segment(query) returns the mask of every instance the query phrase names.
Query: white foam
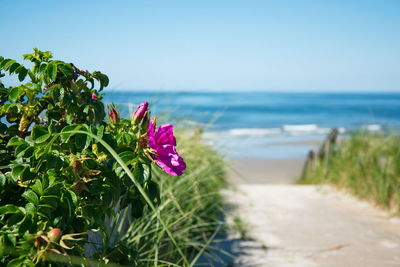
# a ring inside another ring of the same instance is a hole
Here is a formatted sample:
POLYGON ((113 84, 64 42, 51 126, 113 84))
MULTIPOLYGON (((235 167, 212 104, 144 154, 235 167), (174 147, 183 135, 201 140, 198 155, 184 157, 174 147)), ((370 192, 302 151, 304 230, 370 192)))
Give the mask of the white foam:
POLYGON ((283 133, 282 132, 280 128, 253 128, 255 129, 247 128, 240 128, 238 129, 232 129, 227 132, 230 134, 236 136, 266 136, 271 135, 283 133))
MULTIPOLYGON (((315 134, 319 135, 323 135, 328 134, 331 130, 331 128, 321 128, 314 124, 306 124, 302 125, 285 125, 280 128, 236 128, 227 130, 219 131, 211 131, 203 133, 203 137, 207 139, 224 138, 242 138, 248 137, 259 138, 271 136, 301 136, 315 134)), ((339 132, 345 132, 345 128, 340 128, 339 132)))
POLYGON ((318 130, 318 126, 315 124, 303 124, 301 125, 285 125, 282 127, 283 131, 288 132, 315 132, 318 130))
MULTIPOLYGON (((298 125, 285 125, 280 128, 236 128, 227 130, 217 131, 209 131, 204 133, 203 137, 207 139, 212 139, 231 138, 235 139, 240 138, 260 138, 272 136, 296 136, 319 135, 325 135, 329 133, 333 128, 327 128, 319 127, 315 124, 300 124, 298 125)), ((359 127, 364 130, 373 132, 382 130, 382 126, 378 124, 370 124, 359 127)), ((343 127, 339 127, 338 130, 340 134, 346 133, 349 130, 343 127)))
POLYGON ((376 131, 380 131, 382 128, 382 126, 378 124, 368 124, 370 125, 366 125, 362 126, 362 129, 373 132, 376 131))

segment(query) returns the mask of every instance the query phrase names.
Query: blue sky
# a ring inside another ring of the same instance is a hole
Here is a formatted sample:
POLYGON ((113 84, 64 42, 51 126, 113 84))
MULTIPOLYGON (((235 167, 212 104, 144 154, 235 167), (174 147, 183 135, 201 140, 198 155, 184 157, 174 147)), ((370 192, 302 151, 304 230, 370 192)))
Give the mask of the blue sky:
POLYGON ((51 50, 57 58, 74 63, 84 69, 101 71, 109 75, 112 89, 133 90, 226 90, 307 91, 400 91, 400 1, 367 1, 295 1, 212 0, 192 1, 156 0, 130 1, 2 1, 0 21, 1 28, 0 53, 3 57, 20 58, 21 54, 29 52, 34 47, 44 50, 51 50))

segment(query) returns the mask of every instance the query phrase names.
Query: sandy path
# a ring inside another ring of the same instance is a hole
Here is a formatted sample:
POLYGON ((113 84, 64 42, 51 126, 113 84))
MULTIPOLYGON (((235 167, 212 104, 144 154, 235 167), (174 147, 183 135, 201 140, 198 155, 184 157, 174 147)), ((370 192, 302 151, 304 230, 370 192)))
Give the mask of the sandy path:
MULTIPOLYGON (((227 222, 232 221, 239 216, 247 225, 247 233, 248 239, 244 240, 233 234, 228 234, 224 241, 218 244, 216 251, 224 249, 235 256, 234 260, 221 256, 226 261, 230 261, 234 264, 228 266, 302 266, 306 267, 319 266, 345 266, 364 267, 400 266, 400 218, 391 218, 383 211, 353 197, 328 187, 305 186, 289 184, 299 172, 299 164, 286 161, 281 163, 272 162, 250 166, 243 164, 247 170, 239 166, 238 171, 245 173, 252 171, 247 181, 233 177, 237 190, 224 192, 227 202, 227 222), (284 179, 275 179, 276 175, 281 175, 284 179), (285 168, 283 173, 279 173, 278 169, 285 168), (260 174, 264 175, 264 180, 260 174)), ((226 266, 215 261, 214 266, 226 266)))
POLYGON ((319 188, 312 186, 284 185, 238 185, 239 192, 226 192, 228 203, 234 207, 228 214, 228 221, 238 214, 248 223, 248 236, 252 239, 245 241, 235 241, 229 248, 233 254, 238 255, 235 260, 236 266, 378 266, 400 266, 400 219, 389 218, 385 213, 373 207, 366 203, 327 187, 319 188))

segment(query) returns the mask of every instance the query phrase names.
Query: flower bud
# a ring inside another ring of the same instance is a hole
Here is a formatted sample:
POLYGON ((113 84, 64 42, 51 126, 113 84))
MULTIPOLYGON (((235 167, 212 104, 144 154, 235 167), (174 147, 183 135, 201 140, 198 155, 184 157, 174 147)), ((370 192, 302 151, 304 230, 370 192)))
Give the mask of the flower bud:
POLYGON ((62 232, 60 228, 53 228, 52 230, 47 233, 47 237, 48 237, 50 241, 54 242, 58 242, 59 238, 60 239, 62 232))
POLYGON ((142 102, 137 108, 132 117, 132 121, 136 124, 138 124, 146 115, 147 112, 148 114, 148 102, 142 102))
POLYGON ((119 122, 120 121, 120 117, 118 112, 112 107, 111 107, 109 111, 109 117, 112 123, 115 124, 119 122))
POLYGON ((92 100, 96 100, 97 99, 97 95, 94 93, 92 93, 91 98, 92 100))

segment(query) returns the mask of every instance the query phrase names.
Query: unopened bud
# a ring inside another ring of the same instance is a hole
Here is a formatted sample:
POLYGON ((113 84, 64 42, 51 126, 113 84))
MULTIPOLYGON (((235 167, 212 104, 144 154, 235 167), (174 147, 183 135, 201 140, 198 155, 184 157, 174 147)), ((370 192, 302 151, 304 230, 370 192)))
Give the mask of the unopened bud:
POLYGON ((137 124, 144 119, 143 118, 147 115, 148 111, 148 102, 142 102, 137 108, 132 117, 132 121, 136 124, 137 124))
POLYGON ((120 117, 118 112, 112 107, 111 107, 109 111, 109 117, 112 123, 115 124, 119 122, 120 121, 120 117))

